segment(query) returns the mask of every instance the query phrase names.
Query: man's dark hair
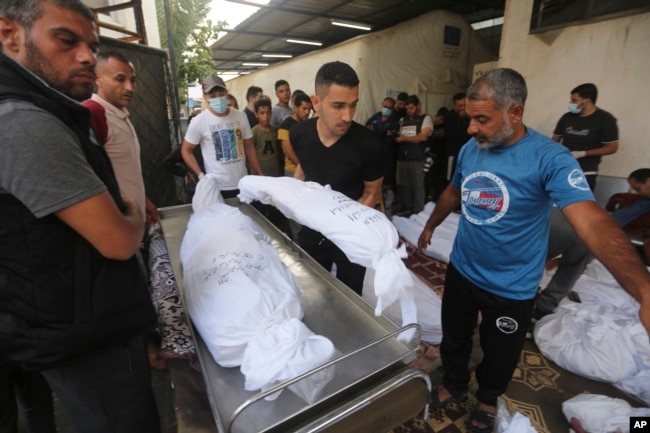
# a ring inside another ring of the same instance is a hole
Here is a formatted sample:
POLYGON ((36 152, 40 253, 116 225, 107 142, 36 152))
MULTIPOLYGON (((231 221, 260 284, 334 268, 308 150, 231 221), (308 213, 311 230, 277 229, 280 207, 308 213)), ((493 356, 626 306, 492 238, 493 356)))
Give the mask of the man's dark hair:
POLYGON ((94 16, 90 8, 81 2, 81 0, 0 0, 0 15, 4 16, 15 21, 27 30, 31 29, 34 22, 41 18, 44 13, 42 6, 43 3, 51 4, 60 8, 74 11, 79 13, 90 21, 95 22, 94 16))
POLYGON ((298 107, 299 107, 304 103, 306 103, 311 104, 311 100, 310 96, 303 92, 295 96, 293 106, 298 107))
POLYGON ((400 92, 397 96, 397 98, 396 99, 400 101, 406 101, 409 95, 405 92, 400 92))
POLYGON ((96 55, 97 63, 104 62, 108 61, 110 58, 114 58, 125 64, 130 64, 130 60, 122 53, 116 50, 108 50, 106 51, 99 51, 96 55))
POLYGON ((351 88, 358 87, 359 83, 359 79, 354 69, 344 62, 336 61, 327 63, 321 66, 316 74, 315 83, 315 89, 317 94, 322 94, 327 91, 332 84, 351 88))
POLYGON ((628 177, 628 179, 633 179, 637 181, 639 183, 646 183, 647 179, 650 178, 650 168, 643 168, 633 171, 628 177))
POLYGON ((250 86, 247 90, 246 95, 246 99, 247 103, 249 101, 251 97, 255 97, 258 93, 262 93, 263 91, 264 90, 260 87, 256 86, 250 86))
POLYGON ((290 101, 291 105, 294 105, 294 101, 296 96, 300 94, 304 94, 307 93, 299 89, 297 89, 292 92, 292 93, 290 101))
POLYGON ((405 105, 407 105, 411 104, 416 105, 416 106, 420 104, 420 102, 419 98, 415 95, 410 95, 406 98, 405 103, 405 105))
POLYGON ((448 113, 449 109, 443 106, 438 109, 436 113, 436 116, 444 116, 448 113))
POLYGON ((259 108, 264 107, 268 107, 272 109, 272 106, 271 101, 265 98, 260 98, 259 100, 255 101, 254 105, 254 109, 256 113, 258 112, 259 108))
POLYGON ((598 93, 597 87, 591 83, 584 83, 574 88, 571 92, 571 94, 578 94, 581 98, 586 99, 586 98, 590 99, 593 104, 596 104, 598 93))
POLYGON ((393 102, 394 105, 395 103, 395 99, 389 96, 387 97, 385 97, 382 101, 382 103, 387 101, 389 100, 393 102))
POLYGON ((457 101, 461 100, 466 98, 466 94, 462 92, 459 92, 454 95, 452 99, 454 103, 457 101))
POLYGON ((277 90, 278 88, 283 85, 287 85, 289 84, 286 80, 282 79, 281 80, 277 80, 274 87, 277 92, 277 90))

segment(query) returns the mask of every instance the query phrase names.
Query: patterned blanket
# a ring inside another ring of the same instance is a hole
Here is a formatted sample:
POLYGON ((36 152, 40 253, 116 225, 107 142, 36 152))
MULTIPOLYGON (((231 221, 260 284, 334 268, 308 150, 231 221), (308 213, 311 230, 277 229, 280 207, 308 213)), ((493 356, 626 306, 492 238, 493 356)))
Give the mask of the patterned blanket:
POLYGON ((184 358, 191 359, 195 353, 195 346, 184 310, 175 277, 169 257, 167 246, 163 236, 161 225, 157 222, 149 227, 150 240, 149 245, 148 263, 150 276, 150 293, 158 318, 158 331, 161 338, 161 344, 159 358, 184 358))

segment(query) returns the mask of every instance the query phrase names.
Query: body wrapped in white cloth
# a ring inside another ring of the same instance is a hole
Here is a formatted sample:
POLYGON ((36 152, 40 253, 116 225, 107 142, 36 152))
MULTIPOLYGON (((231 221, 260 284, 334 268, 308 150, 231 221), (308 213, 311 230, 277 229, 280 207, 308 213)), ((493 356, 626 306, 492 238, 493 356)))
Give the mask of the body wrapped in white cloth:
MULTIPOLYGON (((258 201, 275 206, 287 217, 321 233, 342 250, 350 261, 375 270, 374 288, 377 299, 375 314, 380 315, 385 307, 399 300, 402 308, 403 325, 417 323, 417 314, 412 290, 413 280, 405 265, 401 259, 407 256, 405 246, 398 247, 399 237, 396 229, 384 214, 347 197, 343 194, 314 182, 304 182, 293 178, 283 177, 272 178, 260 176, 244 176, 239 183, 240 193, 238 197, 244 202, 258 201)), ((400 338, 408 338, 408 332, 400 338)))
MULTIPOLYGON (((452 249, 456 234, 458 230, 460 215, 452 212, 445 219, 435 230, 430 242, 423 254, 445 263, 449 263, 452 249)), ((435 203, 429 201, 420 213, 414 214, 407 218, 398 216, 393 216, 392 221, 400 235, 407 241, 414 246, 418 246, 418 238, 424 229, 428 219, 435 209, 435 203)))
POLYGON ((245 390, 267 389, 279 382, 292 378, 328 361, 334 355, 334 345, 327 338, 313 334, 300 320, 303 315, 296 278, 281 261, 275 249, 253 221, 235 208, 223 203, 215 176, 207 175, 199 182, 193 201, 193 211, 180 250, 186 306, 189 314, 216 362, 225 367, 240 366, 245 378, 245 390))
POLYGON ((580 304, 565 297, 552 314, 546 315, 535 324, 534 333, 535 340, 542 354, 564 368, 576 374, 598 381, 614 383, 616 386, 650 404, 650 344, 647 333, 640 321, 638 313, 639 305, 616 281, 606 268, 598 261, 594 259, 588 266, 573 288, 581 300, 580 304))

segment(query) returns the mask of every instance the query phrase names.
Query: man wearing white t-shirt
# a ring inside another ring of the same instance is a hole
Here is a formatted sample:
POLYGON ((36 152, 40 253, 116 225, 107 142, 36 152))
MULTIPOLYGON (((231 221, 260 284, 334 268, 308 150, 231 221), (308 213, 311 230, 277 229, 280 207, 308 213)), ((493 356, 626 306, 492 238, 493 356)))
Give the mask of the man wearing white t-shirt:
POLYGON ((251 128, 245 114, 238 110, 228 107, 227 96, 228 92, 224 82, 221 78, 214 74, 207 77, 202 81, 203 97, 209 103, 209 108, 194 118, 188 129, 183 142, 181 151, 183 159, 188 168, 197 173, 199 180, 204 176, 192 152, 193 146, 200 145, 206 172, 215 174, 218 178, 223 198, 232 198, 238 194, 237 184, 240 179, 247 174, 263 175, 252 136, 251 128))

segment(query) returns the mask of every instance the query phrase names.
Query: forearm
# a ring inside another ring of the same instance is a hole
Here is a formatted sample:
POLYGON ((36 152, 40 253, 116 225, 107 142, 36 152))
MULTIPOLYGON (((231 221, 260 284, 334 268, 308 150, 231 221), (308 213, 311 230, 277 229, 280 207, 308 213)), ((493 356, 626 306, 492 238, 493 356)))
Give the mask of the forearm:
POLYGON ((436 204, 434 211, 427 221, 423 230, 418 239, 417 245, 419 250, 425 251, 430 244, 435 228, 442 223, 447 216, 454 210, 455 210, 460 202, 460 190, 450 183, 440 196, 436 204))
POLYGON ((576 232, 594 255, 608 269, 623 288, 639 302, 650 302, 650 276, 640 257, 623 231, 613 219, 593 203, 592 209, 582 210, 577 215, 575 205, 568 206, 563 211, 573 226, 576 232))
POLYGON ((285 155, 293 164, 297 165, 299 162, 297 155, 295 153, 291 144, 288 140, 282 140, 281 143, 282 149, 285 155))
POLYGON ((244 148, 246 156, 246 161, 248 169, 249 174, 254 175, 264 175, 259 162, 259 158, 254 143, 249 139, 244 141, 244 148))
POLYGON ((202 172, 202 171, 192 151, 194 145, 188 142, 184 141, 182 147, 181 154, 184 162, 188 169, 192 170, 193 172, 198 174, 202 172))
POLYGON ((296 167, 296 169, 294 172, 293 178, 303 181, 305 180, 305 176, 300 164, 299 163, 296 167))
POLYGON ((433 212, 425 225, 425 229, 429 230, 433 230, 444 221, 447 216, 457 208, 460 203, 460 190, 450 183, 440 196, 433 212))
POLYGON ((427 141, 429 137, 429 134, 420 133, 420 134, 413 136, 399 136, 397 141, 399 142, 418 143, 422 143, 427 141))
POLYGON ((123 197, 125 208, 124 212, 120 212, 112 198, 108 192, 104 192, 56 212, 56 216, 86 239, 104 256, 111 259, 122 260, 130 258, 140 246, 144 233, 144 221, 142 217, 142 211, 129 197, 123 197))
POLYGON ((614 143, 610 143, 604 144, 598 148, 592 149, 587 150, 585 156, 591 157, 602 156, 610 155, 616 153, 618 149, 618 142, 614 143))
POLYGON ((381 186, 383 182, 383 177, 371 182, 364 182, 364 190, 362 196, 357 200, 361 203, 367 206, 374 208, 377 204, 381 202, 381 186))

